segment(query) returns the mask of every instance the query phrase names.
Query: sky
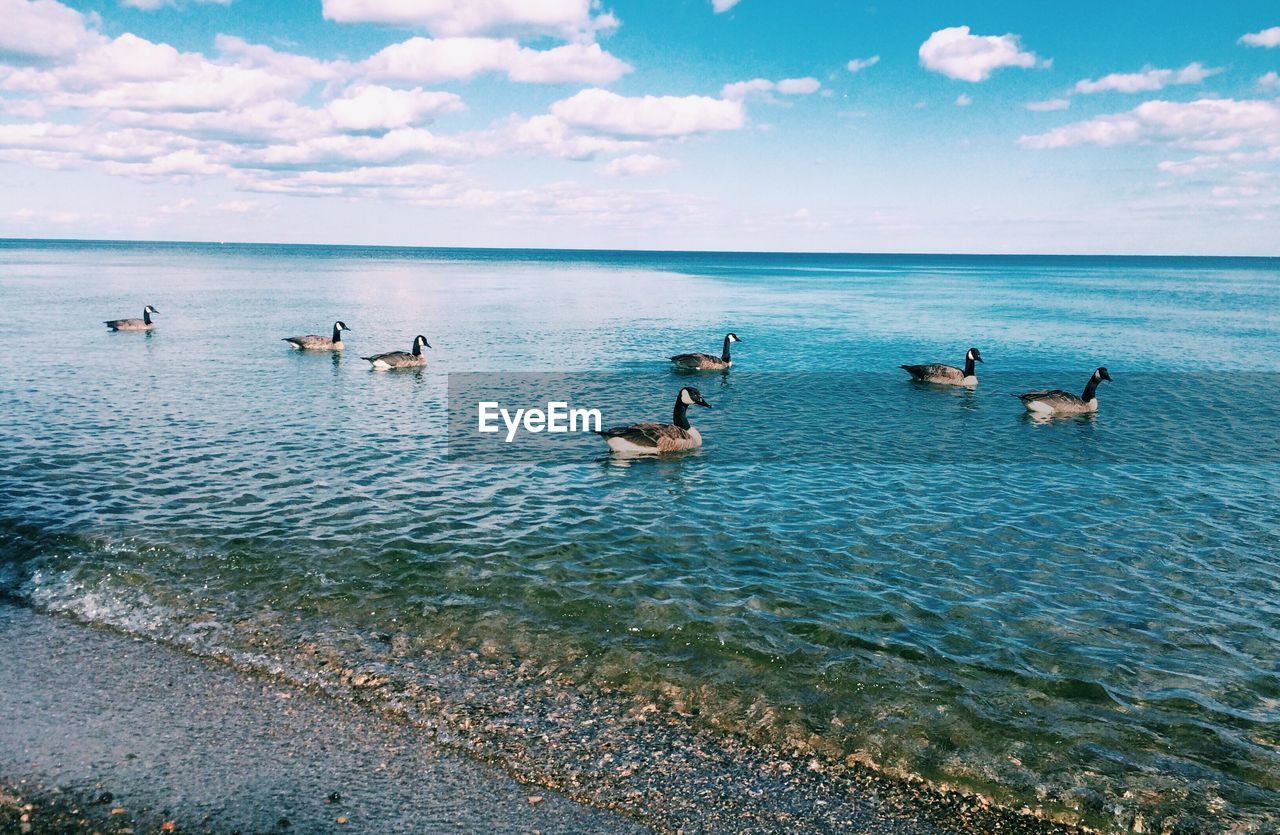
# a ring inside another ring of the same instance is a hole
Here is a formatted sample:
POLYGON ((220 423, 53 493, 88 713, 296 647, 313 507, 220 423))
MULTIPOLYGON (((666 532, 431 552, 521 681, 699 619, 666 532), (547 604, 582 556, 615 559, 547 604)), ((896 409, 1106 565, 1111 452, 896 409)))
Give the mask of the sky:
POLYGON ((807 251, 1280 255, 1280 7, 1272 0, 1048 3, 770 0, 0 0, 0 237, 232 241, 395 245, 807 251))

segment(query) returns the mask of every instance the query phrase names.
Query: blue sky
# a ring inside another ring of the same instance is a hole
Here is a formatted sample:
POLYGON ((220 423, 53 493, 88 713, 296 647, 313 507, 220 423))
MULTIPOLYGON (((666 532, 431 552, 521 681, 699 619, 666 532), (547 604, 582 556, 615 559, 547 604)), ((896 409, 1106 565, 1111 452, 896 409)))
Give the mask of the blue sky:
POLYGON ((1280 10, 1274 2, 1029 4, 1024 2, 855 4, 838 2, 507 0, 222 0, 0 0, 0 236, 488 246, 855 251, 1280 254, 1280 10))

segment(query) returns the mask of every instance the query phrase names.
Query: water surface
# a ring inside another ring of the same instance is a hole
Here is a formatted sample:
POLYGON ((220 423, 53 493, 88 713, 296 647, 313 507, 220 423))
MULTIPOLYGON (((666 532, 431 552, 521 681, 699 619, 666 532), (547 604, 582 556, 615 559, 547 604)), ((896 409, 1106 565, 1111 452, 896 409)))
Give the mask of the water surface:
POLYGON ((663 695, 696 723, 745 735, 757 745, 862 761, 1117 827, 1139 814, 1211 827, 1275 824, 1280 801, 1280 520, 1276 518, 1280 265, 1269 259, 1041 258, 602 253, 0 242, 0 388, 7 410, 0 432, 0 584, 35 604, 215 653, 248 649, 265 670, 289 665, 291 646, 318 644, 395 675, 417 676, 415 665, 366 636, 401 632, 559 666, 572 683, 663 695), (701 452, 665 461, 613 462, 595 439, 571 439, 552 454, 448 456, 447 373, 564 372, 588 381, 617 420, 665 418, 680 384, 663 357, 685 350, 717 351, 726 329, 742 335, 732 373, 692 378, 717 409, 693 415, 708 442, 701 452), (1098 364, 1113 372, 1096 418, 1043 424, 1027 421, 1008 393, 1042 386, 1078 390, 1098 364), (906 383, 899 362, 958 361, 972 344, 988 359, 975 392, 933 391, 906 383), (424 373, 372 374, 360 354, 406 348, 418 332, 435 346, 424 373), (290 353, 281 336, 326 332, 339 317, 353 327, 344 356, 290 353), (107 333, 101 320, 139 314, 148 302, 162 311, 153 334, 107 333))

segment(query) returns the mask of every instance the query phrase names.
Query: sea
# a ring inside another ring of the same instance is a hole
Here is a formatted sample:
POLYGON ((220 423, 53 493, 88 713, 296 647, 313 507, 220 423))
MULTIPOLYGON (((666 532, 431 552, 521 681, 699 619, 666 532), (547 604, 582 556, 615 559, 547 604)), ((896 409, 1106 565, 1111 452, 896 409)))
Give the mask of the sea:
POLYGON ((0 240, 0 594, 38 609, 222 658, 257 673, 359 691, 369 709, 488 717, 450 724, 449 739, 501 763, 592 725, 585 751, 607 725, 625 739, 633 702, 702 733, 822 765, 848 763, 1115 831, 1163 820, 1166 831, 1275 831, 1280 814, 1280 259, 510 250, 0 240), (616 456, 593 433, 543 435, 535 445, 468 444, 464 381, 479 382, 523 408, 558 400, 601 410, 606 425, 669 420, 678 390, 693 385, 714 408, 688 412, 705 441, 698 451, 652 459, 616 456), (1057 387, 1078 395, 1097 366, 1109 368, 1096 415, 1034 420, 1010 394, 1057 387), (964 389, 913 384, 899 364, 962 361, 969 346, 982 351, 978 386, 964 389), (526 711, 496 746, 484 747, 533 679, 550 705, 557 689, 595 708, 526 711), (726 332, 738 334, 728 372, 679 374, 667 357, 687 351, 719 352, 726 332), (424 369, 379 373, 360 357, 409 347, 418 333, 430 342, 424 369), (348 324, 345 352, 294 352, 282 337, 330 333, 335 319, 348 324), (145 304, 157 308, 154 331, 110 333, 103 320, 141 316, 145 304))

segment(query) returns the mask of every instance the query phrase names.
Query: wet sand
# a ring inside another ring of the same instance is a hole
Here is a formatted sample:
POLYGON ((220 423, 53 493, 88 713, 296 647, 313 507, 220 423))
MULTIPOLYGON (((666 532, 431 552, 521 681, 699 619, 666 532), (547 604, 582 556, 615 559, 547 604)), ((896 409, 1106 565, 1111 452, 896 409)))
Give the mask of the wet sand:
MULTIPOLYGON (((9 831, 27 813, 32 833, 69 831, 134 832, 172 831, 199 832, 621 832, 654 830, 675 832, 846 831, 924 835, 939 833, 1064 833, 1078 831, 961 796, 851 768, 837 779, 805 765, 737 750, 735 744, 681 732, 679 723, 652 722, 627 741, 608 739, 583 747, 539 733, 518 755, 481 740, 466 747, 525 779, 523 785, 498 768, 440 742, 431 722, 407 722, 361 704, 244 672, 158 644, 0 602, 0 748, 0 831, 9 831), (593 750, 603 746, 640 766, 623 781, 578 781, 593 750)), ((527 709, 546 707, 530 692, 527 709)))
POLYGON ((617 814, 578 804, 557 793, 523 786, 499 770, 439 745, 411 726, 273 681, 262 681, 162 646, 0 603, 0 787, 0 831, 22 832, 21 815, 29 815, 32 833, 61 831, 156 832, 170 822, 180 832, 422 832, 427 831, 574 832, 643 832, 646 828, 617 814))

